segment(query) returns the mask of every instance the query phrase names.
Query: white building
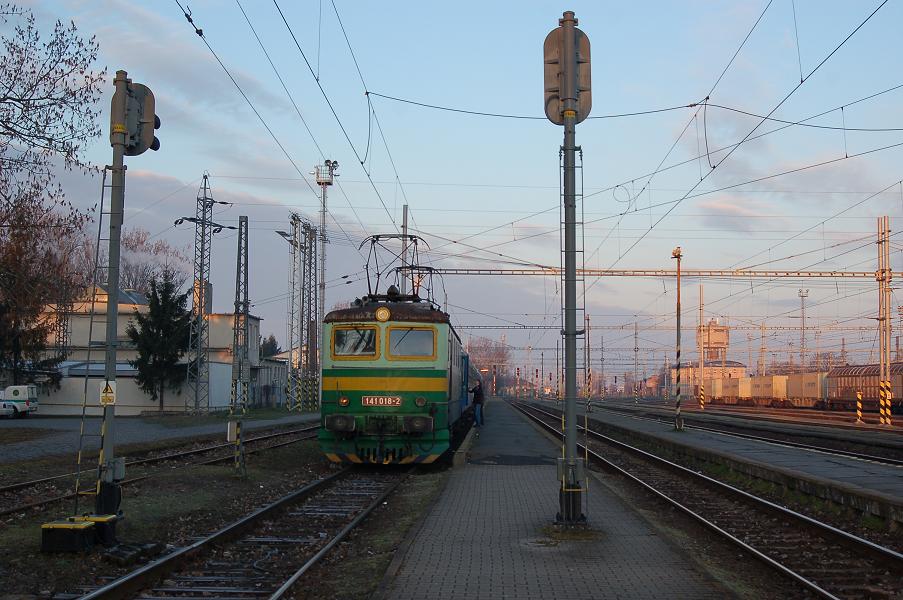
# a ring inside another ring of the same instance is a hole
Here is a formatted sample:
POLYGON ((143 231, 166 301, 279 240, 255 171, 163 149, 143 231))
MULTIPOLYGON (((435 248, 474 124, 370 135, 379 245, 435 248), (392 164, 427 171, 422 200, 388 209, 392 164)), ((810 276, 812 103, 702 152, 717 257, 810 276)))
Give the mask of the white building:
MULTIPOLYGON (((94 316, 92 324, 92 303, 88 301, 76 303, 69 316, 69 342, 66 360, 60 365, 61 380, 59 386, 45 386, 40 395, 40 413, 46 415, 79 415, 86 400, 88 414, 101 414, 99 395, 105 372, 106 290, 99 286, 96 291, 93 307, 94 316)), ((117 388, 116 415, 128 416, 160 411, 161 406, 139 387, 136 381, 137 371, 128 363, 137 357, 137 349, 125 333, 129 325, 134 323, 135 312, 144 313, 149 309, 144 295, 132 290, 121 290, 117 331, 117 388)), ((213 313, 207 315, 209 338, 209 407, 211 411, 227 409, 231 401, 232 373, 233 313, 213 313)), ((261 360, 259 354, 260 318, 252 315, 249 319, 249 356, 251 364, 251 380, 249 384, 249 405, 254 406, 274 406, 283 404, 287 373, 285 362, 269 359, 261 360)), ((193 391, 186 381, 177 392, 166 389, 162 410, 166 412, 183 412, 193 407, 193 391)))

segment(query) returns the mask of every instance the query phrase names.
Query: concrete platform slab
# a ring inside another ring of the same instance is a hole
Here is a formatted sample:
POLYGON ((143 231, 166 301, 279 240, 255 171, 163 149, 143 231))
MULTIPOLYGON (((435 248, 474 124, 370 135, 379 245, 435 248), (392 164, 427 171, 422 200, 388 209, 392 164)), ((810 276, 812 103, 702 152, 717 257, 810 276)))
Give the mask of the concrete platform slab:
POLYGON ((469 464, 451 473, 446 488, 414 535, 405 553, 393 562, 377 597, 396 600, 533 599, 662 598, 730 598, 728 593, 628 506, 601 486, 591 480, 587 514, 593 534, 583 541, 555 535, 551 528, 558 505, 555 459, 560 450, 503 402, 492 402, 486 408, 486 423, 473 445, 469 464))

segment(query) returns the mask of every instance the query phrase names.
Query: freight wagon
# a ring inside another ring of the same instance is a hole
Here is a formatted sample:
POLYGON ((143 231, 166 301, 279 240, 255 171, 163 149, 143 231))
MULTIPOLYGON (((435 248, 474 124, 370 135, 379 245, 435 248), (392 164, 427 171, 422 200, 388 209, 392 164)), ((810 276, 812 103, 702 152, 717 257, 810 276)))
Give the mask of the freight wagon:
POLYGON ((784 406, 787 398, 787 376, 783 375, 767 375, 765 376, 757 376, 751 377, 751 397, 756 405, 784 406))
POLYGON ((786 396, 788 406, 800 408, 815 408, 824 405, 827 392, 826 385, 827 372, 808 372, 806 373, 798 373, 787 376, 786 396))
POLYGON ((726 404, 751 404, 751 377, 741 377, 739 378, 730 378, 724 379, 722 385, 723 397, 719 399, 726 404))
MULTIPOLYGON (((824 404, 824 408, 843 410, 855 410, 857 391, 862 393, 864 410, 878 412, 880 366, 876 364, 837 367, 832 369, 827 374, 827 396, 824 404)), ((891 373, 890 378, 892 394, 892 412, 897 413, 903 412, 903 363, 891 363, 891 373)))

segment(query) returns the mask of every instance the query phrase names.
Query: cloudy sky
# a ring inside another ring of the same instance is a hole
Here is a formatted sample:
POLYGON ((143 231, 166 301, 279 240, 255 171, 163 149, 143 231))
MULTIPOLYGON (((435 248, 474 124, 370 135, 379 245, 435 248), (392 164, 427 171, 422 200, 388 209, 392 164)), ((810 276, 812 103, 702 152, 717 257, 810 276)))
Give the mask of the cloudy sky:
MULTIPOLYGON (((408 203, 414 229, 433 249, 423 257, 434 266, 485 268, 559 264, 559 128, 542 118, 542 41, 565 9, 574 10, 592 45, 593 110, 576 134, 583 153, 585 263, 591 268, 672 268, 671 249, 682 245, 685 268, 875 269, 875 216, 890 214, 892 228, 903 210, 900 162, 903 131, 901 72, 901 2, 889 2, 856 30, 882 2, 827 2, 816 0, 645 2, 480 2, 428 3, 232 0, 182 2, 205 35, 201 40, 175 0, 49 0, 29 3, 46 31, 55 19, 73 20, 83 33, 98 36, 101 64, 112 75, 118 68, 155 90, 162 150, 128 159, 126 226, 139 226, 178 245, 191 244, 193 230, 172 225, 175 218, 192 214, 202 173, 210 174, 221 223, 236 224, 239 215, 250 216, 252 301, 264 331, 285 340, 288 247, 274 230, 285 229, 292 210, 315 221, 318 201, 310 171, 327 157, 340 163, 338 182, 328 196, 327 307, 367 292, 358 245, 368 234, 394 232, 408 203), (529 118, 472 115, 403 103, 385 96, 455 109, 529 118), (246 96, 247 102, 205 43, 205 39, 246 96), (671 108, 650 115, 617 115, 671 108)), ((785 280, 705 281, 706 314, 740 327, 787 326, 768 335, 769 354, 782 361, 799 343, 799 288, 809 289, 807 317, 827 327, 817 340, 820 350, 839 350, 842 341, 864 361, 876 350, 874 332, 836 329, 873 327, 877 301, 874 281, 785 280)), ((459 325, 548 325, 546 330, 461 330, 466 335, 507 336, 521 361, 553 365, 561 297, 556 279, 447 276, 447 308, 459 325)), ((627 331, 594 330, 593 347, 604 334, 608 369, 633 369, 633 322, 640 323, 640 368, 650 369, 673 356, 675 281, 611 277, 586 280, 585 305, 594 325, 627 326, 627 331)), ((233 299, 235 236, 216 235, 213 257, 214 309, 229 310, 233 299)), ((63 174, 68 195, 85 207, 97 202, 100 180, 63 174)), ((685 342, 693 343, 699 280, 684 280, 685 342)), ((739 329, 732 333, 732 358, 743 362, 759 348, 758 331, 739 329)), ((111 161, 106 137, 90 146, 88 157, 99 165, 111 161)))

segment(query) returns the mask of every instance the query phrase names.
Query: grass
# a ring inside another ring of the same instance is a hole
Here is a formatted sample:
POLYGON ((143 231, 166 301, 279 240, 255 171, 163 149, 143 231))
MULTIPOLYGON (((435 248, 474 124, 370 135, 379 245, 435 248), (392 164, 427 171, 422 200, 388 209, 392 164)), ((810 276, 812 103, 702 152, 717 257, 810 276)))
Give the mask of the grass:
MULTIPOLYGON (((123 488, 123 510, 126 518, 117 525, 117 538, 129 542, 160 542, 164 544, 183 545, 192 537, 207 535, 229 521, 287 492, 311 477, 308 465, 320 470, 327 468, 316 444, 308 441, 248 457, 248 477, 235 477, 230 466, 196 466, 168 471, 139 484, 123 488)), ((40 552, 40 524, 71 513, 74 504, 69 500, 45 512, 7 517, 0 522, 0 580, 4 581, 3 593, 32 595, 50 591, 75 591, 80 584, 91 584, 100 574, 115 575, 122 571, 103 560, 99 552, 82 555, 47 555, 40 552)))
POLYGON ((56 432, 55 430, 43 428, 4 428, 0 430, 0 445, 31 441, 43 438, 56 432))
POLYGON ((310 578, 316 581, 305 582, 297 586, 296 598, 341 598, 345 600, 368 600, 377 588, 397 551, 411 529, 425 517, 425 513, 442 490, 448 470, 437 468, 415 474, 401 485, 385 504, 370 515, 360 530, 352 535, 344 556, 336 556, 317 568, 310 578))
MULTIPOLYGON (((210 414, 202 415, 186 415, 182 414, 154 416, 144 416, 139 418, 145 423, 173 428, 188 427, 210 424, 219 424, 224 423, 230 419, 229 411, 221 411, 210 414)), ((245 421, 280 419, 288 415, 294 415, 315 414, 311 412, 290 412, 283 408, 258 408, 250 410, 241 418, 245 421)))

